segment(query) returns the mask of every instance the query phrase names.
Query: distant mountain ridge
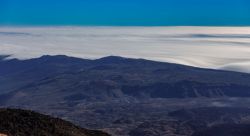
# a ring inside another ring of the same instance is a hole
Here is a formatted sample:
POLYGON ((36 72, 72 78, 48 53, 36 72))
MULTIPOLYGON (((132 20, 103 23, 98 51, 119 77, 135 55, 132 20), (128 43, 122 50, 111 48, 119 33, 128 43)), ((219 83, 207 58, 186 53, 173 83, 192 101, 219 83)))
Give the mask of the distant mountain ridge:
POLYGON ((142 59, 131 59, 113 56, 106 57, 94 60, 90 60, 82 59, 59 55, 60 56, 43 56, 39 58, 27 60, 19 60, 15 59, 9 60, 2 60, 0 63, 0 85, 1 83, 0 92, 1 102, 9 104, 22 103, 36 102, 45 97, 47 98, 51 96, 51 100, 60 101, 72 101, 84 99, 95 100, 121 98, 126 97, 145 98, 172 98, 205 97, 250 97, 250 74, 197 68, 175 64, 151 61, 142 59), (73 96, 78 96, 77 98, 73 96))

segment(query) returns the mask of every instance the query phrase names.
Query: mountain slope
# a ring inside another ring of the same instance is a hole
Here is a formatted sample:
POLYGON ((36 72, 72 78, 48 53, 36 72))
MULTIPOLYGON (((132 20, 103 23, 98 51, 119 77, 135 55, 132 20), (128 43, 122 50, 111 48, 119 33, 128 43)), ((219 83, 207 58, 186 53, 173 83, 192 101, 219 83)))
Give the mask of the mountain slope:
POLYGON ((221 125, 217 125, 206 129, 198 132, 196 132, 191 136, 249 136, 250 134, 250 125, 248 124, 225 124, 221 125))
POLYGON ((50 103, 61 101, 96 100, 102 100, 132 97, 137 98, 171 98, 222 97, 250 97, 250 75, 242 73, 203 69, 180 65, 168 63, 157 62, 140 59, 130 59, 112 56, 94 60, 87 60, 63 56, 42 56, 44 57, 27 60, 19 60, 15 59, 11 60, 4 60, 0 61, 0 96, 2 104, 14 104, 18 103, 22 104, 33 103, 40 103, 45 97, 50 103))
POLYGON ((74 125, 69 122, 56 118, 53 118, 46 115, 44 115, 30 111, 23 110, 17 109, 0 109, 0 133, 5 134, 9 136, 33 136, 31 135, 38 136, 109 136, 109 135, 103 132, 99 131, 89 130, 78 127, 74 125))
POLYGON ((145 122, 139 125, 134 129, 130 133, 131 136, 185 136, 248 136, 250 133, 250 109, 246 108, 220 107, 222 108, 216 107, 202 107, 204 108, 187 109, 179 110, 168 113, 170 117, 175 117, 170 120, 159 119, 155 121, 151 121, 145 122))
POLYGON ((198 68, 168 63, 157 62, 141 59, 133 59, 111 56, 95 60, 89 60, 76 58, 65 56, 45 56, 38 58, 27 60, 20 60, 16 59, 6 60, 4 55, 0 60, 0 107, 12 107, 29 109, 50 115, 54 115, 80 125, 85 128, 100 129, 117 136, 121 136, 145 134, 144 130, 152 135, 166 135, 179 133, 181 136, 187 130, 189 135, 204 125, 207 129, 206 123, 218 123, 214 121, 222 118, 230 122, 246 121, 245 117, 249 117, 249 110, 242 110, 248 115, 234 114, 231 110, 221 109, 224 111, 233 113, 228 116, 217 116, 208 113, 219 110, 217 108, 211 109, 201 109, 198 107, 238 107, 247 108, 250 103, 250 74, 198 68), (183 123, 177 113, 173 117, 170 112, 184 108, 187 109, 198 108, 199 113, 195 110, 189 110, 187 115, 179 114, 183 117, 199 118, 192 122, 183 123), (206 118, 204 116, 211 117, 216 117, 214 119, 206 118), (165 133, 166 129, 171 131, 165 133), (244 116, 244 121, 240 118, 244 116), (184 129, 184 131, 179 131, 179 129, 184 129))

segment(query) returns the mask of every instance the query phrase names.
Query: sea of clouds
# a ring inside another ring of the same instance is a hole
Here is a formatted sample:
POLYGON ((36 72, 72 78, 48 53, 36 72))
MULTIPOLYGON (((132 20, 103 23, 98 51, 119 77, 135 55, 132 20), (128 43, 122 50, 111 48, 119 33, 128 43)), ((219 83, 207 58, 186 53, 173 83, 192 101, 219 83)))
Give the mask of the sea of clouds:
POLYGON ((0 27, 0 55, 11 55, 11 58, 26 59, 39 57, 43 55, 65 55, 83 58, 89 58, 93 59, 111 55, 135 58, 143 58, 152 60, 168 62, 206 68, 220 69, 250 73, 250 27, 0 27))

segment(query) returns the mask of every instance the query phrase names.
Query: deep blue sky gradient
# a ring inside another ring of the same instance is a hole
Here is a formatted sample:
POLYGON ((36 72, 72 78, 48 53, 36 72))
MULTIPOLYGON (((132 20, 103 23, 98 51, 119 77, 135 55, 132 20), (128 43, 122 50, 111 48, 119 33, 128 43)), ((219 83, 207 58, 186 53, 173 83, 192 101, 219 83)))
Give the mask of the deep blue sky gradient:
POLYGON ((250 26, 250 0, 0 0, 0 25, 65 25, 110 26, 176 26, 180 25, 185 26, 250 26))

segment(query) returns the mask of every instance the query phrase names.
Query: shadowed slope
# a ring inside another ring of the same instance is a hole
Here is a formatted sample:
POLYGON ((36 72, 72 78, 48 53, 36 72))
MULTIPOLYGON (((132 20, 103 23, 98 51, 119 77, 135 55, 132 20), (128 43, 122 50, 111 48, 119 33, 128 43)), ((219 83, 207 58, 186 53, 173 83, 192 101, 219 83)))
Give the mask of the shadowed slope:
POLYGON ((61 120, 62 119, 55 118, 30 111, 15 109, 0 109, 0 133, 6 134, 9 136, 40 136, 109 136, 109 135, 103 132, 99 131, 89 130, 78 127, 74 125, 69 122, 61 120))

